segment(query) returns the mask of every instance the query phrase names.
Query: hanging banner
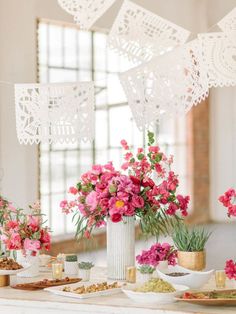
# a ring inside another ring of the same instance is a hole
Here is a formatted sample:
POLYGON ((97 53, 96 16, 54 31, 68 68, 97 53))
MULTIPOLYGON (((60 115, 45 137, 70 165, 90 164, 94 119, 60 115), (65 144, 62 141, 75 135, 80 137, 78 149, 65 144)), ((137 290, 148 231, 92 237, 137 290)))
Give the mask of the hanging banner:
POLYGON ((154 58, 150 61, 126 72, 120 74, 120 80, 125 92, 135 120, 138 127, 141 129, 147 128, 158 120, 164 117, 170 117, 176 114, 183 114, 190 110, 192 106, 197 104, 203 100, 208 94, 208 85, 206 73, 202 61, 202 51, 198 40, 194 40, 178 48, 173 51, 162 56, 154 58))
POLYGON ((94 23, 103 15, 116 0, 58 0, 59 5, 68 13, 74 16, 74 19, 81 29, 89 30, 94 23))
POLYGON ((215 87, 232 86, 236 85, 236 30, 235 32, 223 33, 224 32, 212 33, 206 33, 198 35, 199 41, 201 45, 203 56, 204 67, 208 78, 208 87, 215 87))
POLYGON ((108 43, 109 47, 121 55, 128 57, 131 61, 140 63, 151 60, 155 56, 162 54, 171 50, 175 47, 184 44, 189 36, 191 32, 157 15, 130 1, 125 0, 116 18, 108 37, 108 43))
POLYGON ((91 141, 94 137, 94 86, 93 82, 82 82, 78 83, 33 84, 15 84, 16 127, 18 140, 22 144, 30 144, 42 142, 47 143, 73 143, 79 141, 91 141))

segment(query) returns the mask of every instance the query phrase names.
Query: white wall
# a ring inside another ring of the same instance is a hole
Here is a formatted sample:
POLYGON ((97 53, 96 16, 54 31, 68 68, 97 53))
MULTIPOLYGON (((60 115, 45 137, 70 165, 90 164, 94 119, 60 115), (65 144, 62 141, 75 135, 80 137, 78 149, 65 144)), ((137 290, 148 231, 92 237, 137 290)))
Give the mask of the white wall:
MULTIPOLYGON (((30 82, 36 82, 37 73, 36 64, 36 17, 73 22, 72 17, 62 10, 58 5, 56 0, 0 0, 0 80, 19 83, 30 82)), ((22 207, 37 198, 38 182, 37 146, 22 146, 17 142, 15 128, 14 103, 14 94, 12 85, 0 85, 0 166, 4 171, 2 186, 3 194, 17 202, 22 207)), ((235 148, 235 130, 233 117, 235 117, 235 88, 216 89, 212 92, 211 109, 211 201, 212 213, 216 213, 218 218, 224 218, 225 212, 216 202, 217 196, 229 186, 235 183, 234 177, 235 171, 234 160, 236 156, 235 148)), ((177 0, 135 0, 140 4, 160 15, 188 29, 194 33, 206 31, 210 26, 214 24, 236 5, 236 0, 177 0)), ((109 28, 123 0, 117 0, 114 6, 95 24, 100 28, 109 28)))

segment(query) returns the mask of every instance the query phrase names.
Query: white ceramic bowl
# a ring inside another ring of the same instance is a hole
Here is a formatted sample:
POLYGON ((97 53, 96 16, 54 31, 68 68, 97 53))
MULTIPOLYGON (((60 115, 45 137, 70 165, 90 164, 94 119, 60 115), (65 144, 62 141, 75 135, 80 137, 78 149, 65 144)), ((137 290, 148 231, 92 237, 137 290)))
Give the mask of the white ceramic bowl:
POLYGON ((201 272, 203 271, 194 271, 184 268, 180 266, 176 265, 177 266, 170 266, 169 265, 168 270, 163 271, 157 270, 156 269, 158 277, 172 284, 176 284, 185 285, 189 287, 191 289, 198 289, 205 285, 209 280, 214 272, 214 270, 207 271, 201 272), (177 272, 188 273, 188 275, 180 276, 177 277, 169 276, 168 273, 174 273, 172 272, 177 272))
POLYGON ((175 292, 167 293, 144 292, 139 292, 133 291, 142 284, 137 284, 135 285, 129 285, 123 288, 122 289, 122 290, 129 298, 138 303, 149 304, 157 304, 155 305, 172 303, 176 301, 175 298, 179 296, 184 292, 190 289, 186 286, 180 285, 173 285, 173 286, 176 290, 175 292))

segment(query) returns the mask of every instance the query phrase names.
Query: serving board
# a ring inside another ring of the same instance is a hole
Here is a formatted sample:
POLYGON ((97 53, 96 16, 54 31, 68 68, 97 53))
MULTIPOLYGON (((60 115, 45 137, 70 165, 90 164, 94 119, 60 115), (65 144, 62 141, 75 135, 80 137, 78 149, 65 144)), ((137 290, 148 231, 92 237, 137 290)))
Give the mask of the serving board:
POLYGON ((81 280, 81 278, 64 278, 66 279, 58 280, 44 280, 35 282, 19 284, 12 286, 11 287, 15 289, 32 291, 37 290, 41 290, 47 288, 58 286, 71 284, 80 282, 81 280))
MULTIPOLYGON (((236 298, 233 299, 229 298, 222 298, 224 297, 218 298, 202 298, 196 299, 198 298, 192 298, 186 299, 182 297, 178 298, 175 299, 178 301, 194 304, 200 305, 215 306, 236 306, 236 298)), ((208 294, 212 292, 218 292, 221 294, 228 294, 232 292, 236 292, 236 289, 232 289, 230 290, 220 290, 204 291, 195 292, 197 291, 192 292, 194 293, 203 293, 207 295, 208 294)))

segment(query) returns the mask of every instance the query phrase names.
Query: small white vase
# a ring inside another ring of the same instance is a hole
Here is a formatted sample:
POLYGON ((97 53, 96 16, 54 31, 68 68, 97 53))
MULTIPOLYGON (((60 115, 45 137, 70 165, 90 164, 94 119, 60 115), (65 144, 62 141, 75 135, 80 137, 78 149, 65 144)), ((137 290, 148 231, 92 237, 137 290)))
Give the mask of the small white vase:
POLYGON ((131 266, 135 266, 135 220, 133 216, 131 217, 123 217, 123 221, 117 223, 113 223, 110 219, 108 219, 107 226, 107 252, 108 274, 108 278, 114 280, 126 280, 126 268, 131 266))
POLYGON ((160 261, 156 268, 157 269, 161 271, 165 271, 168 270, 168 261, 166 260, 164 261, 160 261))
POLYGON ((90 269, 79 269, 79 276, 82 280, 83 281, 89 281, 90 279, 90 269))
POLYGON ((149 273, 145 274, 139 273, 138 278, 138 282, 142 283, 146 283, 147 282, 152 278, 152 274, 149 273))
POLYGON ((78 263, 76 260, 75 262, 65 261, 64 264, 64 271, 65 275, 78 276, 78 271, 79 271, 78 267, 78 263))
POLYGON ((39 257, 39 252, 37 252, 35 256, 31 255, 32 252, 27 250, 25 253, 25 256, 22 251, 23 250, 17 250, 17 257, 16 259, 18 263, 23 265, 26 264, 26 263, 32 265, 24 271, 21 272, 16 275, 19 277, 26 277, 30 278, 31 277, 35 277, 39 276, 39 266, 40 262, 39 257))

